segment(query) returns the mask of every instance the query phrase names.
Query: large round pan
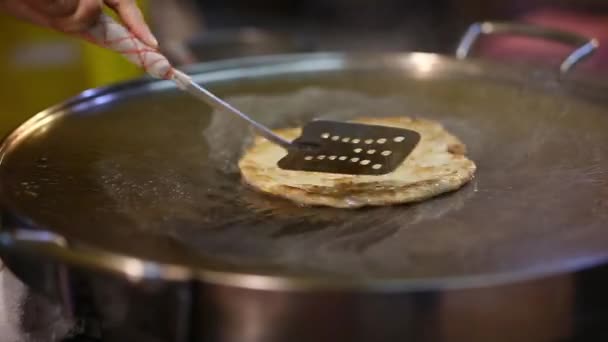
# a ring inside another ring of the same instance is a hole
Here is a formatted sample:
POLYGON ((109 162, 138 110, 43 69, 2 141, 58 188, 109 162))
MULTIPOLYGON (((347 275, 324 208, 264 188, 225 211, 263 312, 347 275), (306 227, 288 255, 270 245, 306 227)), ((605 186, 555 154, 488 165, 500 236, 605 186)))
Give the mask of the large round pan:
MULTIPOLYGON (((507 331, 523 340, 563 333, 562 329, 540 329, 537 324, 555 327, 570 318, 574 291, 570 274, 602 264, 608 256, 608 137, 607 88, 590 82, 562 65, 562 72, 508 66, 425 53, 385 55, 321 54, 278 56, 220 62, 193 68, 194 78, 271 128, 297 125, 318 116, 344 120, 359 116, 410 115, 438 120, 468 145, 470 157, 478 163, 477 179, 461 190, 424 203, 353 211, 304 207, 256 193, 242 184, 235 164, 253 134, 245 125, 223 113, 215 113, 163 81, 143 80, 91 92, 40 113, 12 133, 1 146, 0 181, 4 219, 0 248, 9 266, 31 285, 57 294, 74 309, 82 298, 74 293, 85 287, 95 303, 103 307, 105 295, 126 304, 146 298, 157 306, 170 301, 173 308, 156 312, 155 319, 175 318, 175 310, 185 315, 180 322, 200 332, 195 336, 183 337, 183 327, 163 330, 165 335, 193 339, 272 341, 296 335, 305 340, 368 339, 367 333, 386 329, 386 339, 409 336, 436 339, 439 335, 424 335, 420 327, 438 327, 436 317, 492 319, 496 322, 493 341, 507 331), (519 308, 510 298, 500 305, 498 298, 512 294, 528 309, 534 299, 541 301, 539 311, 527 311, 534 326, 527 329, 495 312, 485 315, 477 312, 476 299, 489 298, 508 313, 519 308), (346 331, 329 329, 334 324, 357 325, 346 331), (552 304, 558 297, 563 305, 543 306, 543 299, 552 304), (419 323, 431 311, 432 322, 419 323)), ((442 333, 476 339, 471 329, 444 328, 442 333)))

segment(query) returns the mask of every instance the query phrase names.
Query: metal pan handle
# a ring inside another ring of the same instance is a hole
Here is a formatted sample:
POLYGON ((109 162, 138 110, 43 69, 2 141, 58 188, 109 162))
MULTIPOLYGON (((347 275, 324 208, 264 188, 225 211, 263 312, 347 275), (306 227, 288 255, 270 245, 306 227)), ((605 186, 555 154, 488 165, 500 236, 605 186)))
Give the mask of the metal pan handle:
POLYGON ((77 246, 69 243, 66 238, 50 231, 40 230, 23 229, 16 227, 3 227, 0 231, 0 255, 33 256, 37 258, 58 261, 70 266, 78 266, 123 275, 133 282, 148 280, 155 280, 162 279, 174 281, 182 281, 192 279, 193 274, 190 269, 178 265, 157 263, 140 259, 126 255, 106 251, 86 246, 77 246))
POLYGON ((598 39, 585 37, 575 33, 562 31, 533 25, 516 23, 496 22, 479 22, 471 25, 463 36, 456 51, 456 57, 460 59, 464 59, 468 57, 474 44, 482 34, 488 35, 495 34, 506 34, 550 40, 574 46, 577 48, 567 56, 562 62, 560 66, 560 74, 564 75, 569 72, 572 68, 593 54, 599 46, 598 39))

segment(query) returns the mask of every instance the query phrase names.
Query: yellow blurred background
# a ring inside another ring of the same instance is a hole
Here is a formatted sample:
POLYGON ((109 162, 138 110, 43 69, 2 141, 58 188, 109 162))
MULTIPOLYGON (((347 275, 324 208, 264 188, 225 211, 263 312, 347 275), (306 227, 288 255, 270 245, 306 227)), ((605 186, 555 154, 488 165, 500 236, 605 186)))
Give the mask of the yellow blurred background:
MULTIPOLYGON (((133 66, 117 54, 104 50, 89 43, 19 21, 0 13, 0 74, 2 78, 0 82, 0 134, 3 136, 31 116, 44 109, 69 98, 87 89, 107 85, 142 75, 142 71, 133 66)), ((147 0, 138 2, 147 15, 147 0)))

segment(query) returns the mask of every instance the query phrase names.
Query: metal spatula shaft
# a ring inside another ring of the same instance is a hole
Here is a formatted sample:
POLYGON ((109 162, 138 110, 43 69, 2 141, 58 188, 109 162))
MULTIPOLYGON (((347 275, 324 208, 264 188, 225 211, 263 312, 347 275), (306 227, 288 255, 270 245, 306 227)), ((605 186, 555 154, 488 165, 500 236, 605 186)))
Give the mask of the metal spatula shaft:
POLYGON ((417 144, 420 138, 416 132, 397 128, 327 121, 315 121, 304 126, 302 136, 291 142, 274 133, 268 128, 232 106, 193 81, 191 77, 173 67, 167 59, 157 50, 146 45, 122 25, 103 13, 97 24, 82 36, 87 39, 104 47, 123 54, 127 59, 143 68, 153 76, 174 81, 178 87, 216 109, 234 114, 249 124, 264 138, 288 151, 288 155, 278 163, 281 168, 292 170, 324 172, 360 175, 379 175, 391 172, 403 162, 417 144))

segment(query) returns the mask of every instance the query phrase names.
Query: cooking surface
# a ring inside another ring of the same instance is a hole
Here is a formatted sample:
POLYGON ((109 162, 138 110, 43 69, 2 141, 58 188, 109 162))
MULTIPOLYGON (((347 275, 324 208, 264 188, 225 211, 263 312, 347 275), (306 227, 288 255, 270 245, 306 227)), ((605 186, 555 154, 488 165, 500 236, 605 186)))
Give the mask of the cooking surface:
POLYGON ((367 59, 348 61, 320 56, 308 63, 279 59, 263 66, 245 64, 241 70, 203 74, 198 78, 237 107, 274 128, 296 125, 314 118, 347 119, 362 116, 418 115, 439 121, 468 145, 471 158, 479 165, 476 180, 458 192, 419 204, 352 211, 301 207, 251 191, 241 184, 236 162, 252 133, 244 124, 224 113, 211 113, 208 108, 160 82, 142 84, 125 92, 110 92, 88 98, 65 110, 41 116, 37 127, 22 131, 3 154, 0 177, 6 198, 24 215, 67 238, 105 249, 152 260, 218 269, 257 273, 412 279, 546 272, 587 265, 607 256, 608 236, 603 229, 608 218, 608 135, 608 117, 600 103, 571 96, 553 83, 542 87, 524 86, 518 80, 528 76, 504 71, 511 81, 500 82, 475 76, 489 70, 467 63, 460 64, 428 55, 407 55, 389 60, 367 59), (456 64, 466 67, 455 73, 456 64))

